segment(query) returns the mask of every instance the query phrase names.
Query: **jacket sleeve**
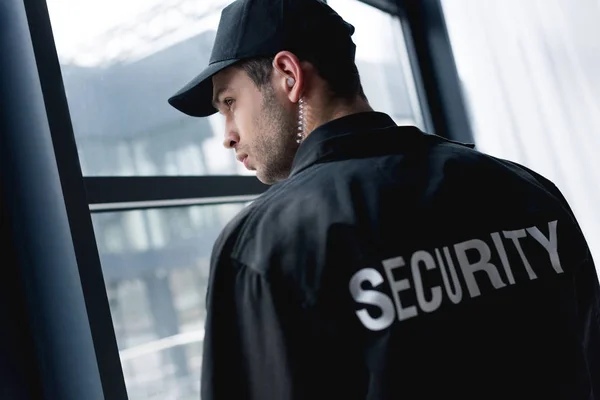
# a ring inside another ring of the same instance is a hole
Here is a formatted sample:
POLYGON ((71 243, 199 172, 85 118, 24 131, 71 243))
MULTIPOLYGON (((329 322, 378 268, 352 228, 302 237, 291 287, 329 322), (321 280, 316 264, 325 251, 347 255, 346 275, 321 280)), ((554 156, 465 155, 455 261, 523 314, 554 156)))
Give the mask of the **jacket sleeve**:
MULTIPOLYGON (((274 273, 267 277, 223 253, 214 255, 207 303, 201 385, 202 400, 307 400, 328 400, 338 398, 347 400, 364 399, 367 381, 362 361, 356 350, 357 344, 336 320, 333 313, 302 301, 296 293, 303 291, 303 284, 274 273)), ((302 265, 293 265, 299 270, 302 265)))
POLYGON ((573 277, 578 306, 579 328, 580 336, 583 342, 582 344, 586 358, 588 373, 591 379, 593 392, 597 397, 600 392, 600 285, 598 275, 598 271, 596 267, 589 247, 583 233, 577 220, 567 201, 557 187, 555 187, 555 192, 562 201, 565 208, 571 216, 576 233, 579 238, 579 246, 581 249, 583 261, 574 270, 573 277))
POLYGON ((365 399, 368 382, 360 345, 347 325, 357 323, 353 311, 344 277, 352 268, 351 262, 354 258, 347 249, 349 243, 326 224, 318 229, 314 220, 307 220, 311 212, 298 212, 292 206, 289 215, 277 209, 278 220, 286 224, 273 223, 273 217, 262 216, 260 221, 242 215, 226 227, 214 246, 206 301, 207 313, 203 350, 201 392, 203 400, 296 400, 365 399), (327 237, 316 232, 327 232, 327 237), (341 242, 332 248, 333 242, 341 242))
POLYGON ((225 256, 217 255, 213 260, 210 287, 207 298, 207 319, 205 325, 205 330, 201 386, 202 400, 257 399, 265 400, 272 399, 292 399, 291 393, 290 367, 287 357, 284 330, 281 325, 280 313, 269 282, 262 275, 242 264, 225 256))
POLYGON ((579 260, 573 272, 573 283, 577 299, 579 324, 578 328, 586 358, 588 373, 591 379, 593 392, 597 397, 600 392, 600 284, 597 270, 588 244, 578 221, 568 202, 560 190, 550 181, 537 174, 538 178, 559 201, 571 219, 573 229, 570 246, 575 255, 574 259, 579 260))

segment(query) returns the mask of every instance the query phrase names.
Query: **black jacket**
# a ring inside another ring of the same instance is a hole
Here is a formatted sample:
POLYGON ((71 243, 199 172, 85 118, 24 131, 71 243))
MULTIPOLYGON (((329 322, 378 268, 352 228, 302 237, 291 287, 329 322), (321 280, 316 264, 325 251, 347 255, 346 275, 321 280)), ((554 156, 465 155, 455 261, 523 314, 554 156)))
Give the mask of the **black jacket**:
POLYGON ((345 117, 325 124, 312 132, 298 150, 290 178, 273 186, 225 227, 214 248, 208 294, 202 377, 203 400, 252 400, 508 399, 600 399, 600 299, 598 279, 588 246, 565 199, 551 182, 518 164, 484 155, 468 146, 423 133, 414 127, 397 127, 386 114, 371 112, 345 117))

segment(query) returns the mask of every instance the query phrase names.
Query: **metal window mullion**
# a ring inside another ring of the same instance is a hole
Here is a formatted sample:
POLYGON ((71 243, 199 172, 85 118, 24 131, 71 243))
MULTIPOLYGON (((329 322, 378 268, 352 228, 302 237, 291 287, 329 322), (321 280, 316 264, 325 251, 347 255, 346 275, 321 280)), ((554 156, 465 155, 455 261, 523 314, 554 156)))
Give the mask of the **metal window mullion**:
MULTIPOLYGON (((128 399, 102 271, 86 196, 60 65, 53 36, 46 0, 8 0, 23 2, 25 10, 31 39, 30 45, 37 65, 37 76, 30 78, 41 86, 41 99, 30 99, 31 102, 41 102, 41 106, 47 117, 44 134, 49 134, 55 159, 54 170, 58 174, 59 185, 52 193, 62 193, 63 197, 61 203, 65 209, 66 219, 70 233, 70 242, 75 260, 84 309, 87 315, 85 323, 92 336, 92 349, 83 348, 79 350, 87 356, 86 362, 91 362, 90 357, 95 357, 94 362, 98 371, 101 387, 97 388, 93 385, 95 377, 92 372, 84 369, 67 372, 77 376, 78 383, 70 386, 87 387, 87 391, 80 393, 78 398, 72 394, 61 396, 49 396, 49 398, 71 399, 75 400, 104 398, 114 400, 128 399), (104 397, 100 397, 98 390, 102 391, 104 397)), ((78 331, 69 335, 65 332, 70 341, 77 342, 83 340, 77 337, 78 331)), ((79 369, 77 362, 64 365, 75 370, 79 369)), ((66 352, 65 357, 76 357, 75 350, 66 352)), ((54 268, 67 268, 57 264, 54 268)), ((65 305, 66 310, 74 305, 65 305)))
POLYGON ((440 0, 394 0, 396 1, 412 37, 412 44, 414 48, 414 58, 423 83, 423 90, 436 134, 451 139, 466 142, 473 142, 473 136, 463 96, 462 89, 453 54, 440 0))

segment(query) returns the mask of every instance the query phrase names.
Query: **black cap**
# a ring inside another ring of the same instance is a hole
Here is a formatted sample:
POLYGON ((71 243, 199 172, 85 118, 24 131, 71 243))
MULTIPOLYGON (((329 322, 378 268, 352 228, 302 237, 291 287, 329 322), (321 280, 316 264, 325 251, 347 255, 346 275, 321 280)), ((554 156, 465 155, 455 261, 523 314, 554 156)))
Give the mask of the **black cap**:
POLYGON ((354 62, 355 46, 351 39, 354 29, 352 25, 346 22, 333 10, 321 0, 236 0, 225 8, 222 12, 209 64, 199 75, 168 100, 171 105, 180 111, 191 116, 200 117, 208 116, 217 112, 212 103, 213 88, 211 77, 220 71, 244 59, 273 56, 280 51, 287 50, 293 52, 299 57, 309 54, 321 54, 336 58, 345 57, 354 62))

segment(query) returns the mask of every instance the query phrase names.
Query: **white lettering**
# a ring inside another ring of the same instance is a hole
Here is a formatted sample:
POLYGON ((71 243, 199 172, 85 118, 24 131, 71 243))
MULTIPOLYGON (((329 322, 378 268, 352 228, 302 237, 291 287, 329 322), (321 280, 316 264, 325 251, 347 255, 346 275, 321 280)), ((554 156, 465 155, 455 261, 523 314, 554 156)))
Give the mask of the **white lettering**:
POLYGON ((425 297, 421 273, 419 269, 419 264, 423 263, 427 270, 435 269, 435 262, 431 254, 426 251, 416 251, 411 258, 411 265, 417 298, 420 308, 426 312, 432 312, 440 307, 442 299, 442 289, 438 286, 431 288, 431 299, 429 302, 425 297))
POLYGON ((384 279, 376 269, 370 268, 360 270, 354 274, 350 281, 349 287, 352 296, 356 302, 371 305, 380 308, 382 313, 380 317, 376 318, 371 317, 366 309, 358 310, 356 313, 359 319, 366 328, 375 331, 386 329, 393 323, 395 317, 395 313, 392 301, 386 294, 373 290, 362 290, 362 283, 368 282, 375 288, 383 283, 384 279))
POLYGON ((473 274, 478 271, 482 271, 486 272, 494 288, 498 289, 506 286, 500 276, 496 267, 489 262, 491 258, 491 252, 489 246, 483 241, 478 239, 474 239, 454 245, 458 260, 471 297, 476 297, 480 295, 480 290, 473 274), (478 251, 480 256, 480 260, 473 264, 470 263, 465 252, 472 249, 478 251))
MULTIPOLYGON (((548 235, 544 228, 534 226, 523 229, 509 231, 491 232, 483 240, 475 238, 448 246, 416 251, 406 259, 407 255, 394 257, 381 261, 384 271, 379 268, 365 268, 358 271, 351 277, 349 284, 350 293, 355 301, 363 305, 357 308, 356 314, 360 322, 370 331, 379 331, 389 328, 396 321, 402 321, 415 317, 420 313, 432 313, 439 309, 447 298, 455 305, 470 297, 463 295, 467 289, 471 299, 480 296, 490 289, 486 276, 494 289, 499 289, 516 284, 515 279, 516 263, 521 261, 530 279, 539 279, 526 256, 530 258, 536 269, 548 261, 539 245, 547 251, 552 268, 546 267, 548 271, 554 270, 558 274, 564 273, 558 251, 557 234, 557 220, 548 222, 548 235), (498 263, 501 263, 507 279, 505 283, 498 263), (439 269, 443 283, 439 283, 439 276, 435 269, 439 269), (505 242, 512 241, 514 250, 505 242), (387 286, 382 286, 386 282, 391 292, 387 292, 387 286), (461 286, 466 282, 466 290, 461 286), (463 278, 458 277, 461 272, 463 278), (411 263, 406 265, 405 260, 411 263)), ((551 278, 543 275, 543 279, 551 278)))
POLYGON ((435 249, 436 256, 440 269, 442 275, 443 283, 449 298, 453 303, 457 304, 461 301, 462 297, 462 288, 458 279, 457 272, 452 259, 448 248, 444 246, 443 250, 454 287, 454 291, 453 291, 448 278, 448 274, 446 271, 439 249, 435 249))
POLYGON ((524 253, 519 241, 519 238, 523 238, 527 236, 527 235, 524 229, 509 231, 503 231, 505 237, 511 239, 515 246, 529 276, 531 280, 537 279, 537 276, 531 267, 524 253))
POLYGON ((514 277, 510 266, 508 262, 508 258, 503 244, 499 233, 494 232, 491 235, 496 248, 498 252, 505 272, 507 276, 508 280, 511 285, 515 283, 514 277))
POLYGON ((549 231, 549 239, 545 237, 543 233, 536 227, 527 228, 527 230, 531 236, 532 236, 548 251, 551 262, 554 269, 557 273, 564 273, 562 266, 561 266, 557 248, 557 220, 548 223, 549 231))
POLYGON ((400 300, 399 293, 410 288, 410 283, 408 279, 403 279, 396 281, 393 276, 392 269, 399 268, 405 266, 405 263, 403 257, 397 257, 385 260, 382 263, 384 267, 396 306, 398 319, 401 321, 416 316, 418 313, 415 305, 405 308, 403 308, 400 300))

